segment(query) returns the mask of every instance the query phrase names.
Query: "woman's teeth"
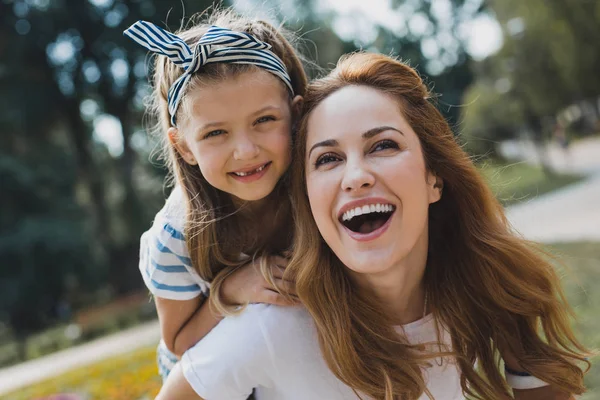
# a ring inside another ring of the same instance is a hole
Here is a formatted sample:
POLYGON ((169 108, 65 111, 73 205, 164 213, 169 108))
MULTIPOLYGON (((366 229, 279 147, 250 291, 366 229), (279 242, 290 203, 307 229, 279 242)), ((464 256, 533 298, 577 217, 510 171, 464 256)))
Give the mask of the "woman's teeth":
POLYGON ((370 205, 365 205, 361 207, 357 207, 349 210, 343 213, 342 217, 342 221, 348 221, 357 216, 376 212, 381 213, 386 213, 391 212, 395 210, 394 206, 390 204, 372 204, 370 205))
POLYGON ((251 175, 262 171, 268 164, 269 163, 267 163, 262 166, 254 170, 245 172, 233 172, 233 174, 234 174, 241 177, 251 175))

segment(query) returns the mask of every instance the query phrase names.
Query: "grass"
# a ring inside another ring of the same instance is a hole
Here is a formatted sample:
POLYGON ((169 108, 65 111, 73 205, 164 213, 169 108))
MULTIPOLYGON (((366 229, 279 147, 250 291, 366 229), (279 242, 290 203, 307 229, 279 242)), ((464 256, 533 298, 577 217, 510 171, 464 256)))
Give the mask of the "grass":
POLYGON ((581 176, 567 175, 547 175, 541 167, 531 165, 521 162, 506 164, 491 160, 487 160, 480 165, 480 170, 492 188, 498 199, 506 206, 522 201, 531 199, 581 180, 581 176))
MULTIPOLYGON (((5 397, 12 400, 50 399, 52 394, 61 393, 73 393, 81 395, 72 400, 114 399, 141 400, 154 398, 160 387, 161 381, 157 373, 155 361, 155 347, 153 346, 90 366, 38 384, 5 397)), ((577 315, 576 330, 585 345, 593 349, 600 349, 600 291, 595 289, 600 283, 600 243, 581 242, 568 244, 558 244, 550 246, 551 252, 558 255, 565 268, 561 268, 563 283, 569 301, 577 315)), ((581 400, 600 400, 600 369, 593 367, 586 377, 589 392, 581 400)))
MULTIPOLYGON (((559 256, 566 267, 563 271, 563 284, 569 302, 574 309, 577 317, 575 328, 584 345, 593 350, 600 350, 600 292, 597 288, 600 284, 600 243, 588 242, 578 242, 580 243, 556 244, 551 246, 551 251, 559 256)), ((600 366, 594 366, 586 376, 586 384, 589 390, 580 400, 600 400, 600 366)), ((594 357, 591 362, 598 361, 600 357, 594 357)))

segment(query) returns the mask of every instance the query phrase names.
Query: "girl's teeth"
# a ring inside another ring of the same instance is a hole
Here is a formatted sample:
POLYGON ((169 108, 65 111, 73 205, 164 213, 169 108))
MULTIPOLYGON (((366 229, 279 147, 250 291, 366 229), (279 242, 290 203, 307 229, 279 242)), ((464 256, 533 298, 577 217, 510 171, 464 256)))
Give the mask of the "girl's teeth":
POLYGON ((264 165, 260 167, 255 170, 247 172, 234 172, 235 175, 243 177, 244 176, 245 176, 260 172, 261 171, 265 168, 267 164, 264 165))
POLYGON ((372 204, 370 205, 366 205, 361 207, 357 207, 347 211, 343 214, 342 219, 344 221, 350 220, 356 216, 359 216, 365 214, 377 212, 390 212, 394 211, 395 207, 390 204, 372 204))

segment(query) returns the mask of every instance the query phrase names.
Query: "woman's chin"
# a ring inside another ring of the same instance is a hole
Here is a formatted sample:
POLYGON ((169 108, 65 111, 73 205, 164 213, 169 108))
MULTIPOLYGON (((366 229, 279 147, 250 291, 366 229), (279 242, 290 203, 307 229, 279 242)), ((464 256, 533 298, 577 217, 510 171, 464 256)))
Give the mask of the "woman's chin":
POLYGON ((378 275, 386 272, 395 264, 389 249, 387 249, 380 251, 376 250, 370 251, 366 250, 354 251, 346 251, 343 257, 340 259, 345 266, 351 271, 356 274, 365 275, 378 275))

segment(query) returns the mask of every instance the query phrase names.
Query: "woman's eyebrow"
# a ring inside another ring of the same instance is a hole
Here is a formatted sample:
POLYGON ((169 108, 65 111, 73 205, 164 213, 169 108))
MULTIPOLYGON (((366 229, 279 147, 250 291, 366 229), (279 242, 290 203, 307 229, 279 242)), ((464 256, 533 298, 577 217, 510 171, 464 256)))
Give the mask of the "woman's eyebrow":
POLYGON ((311 148, 309 152, 309 157, 313 150, 319 147, 331 147, 338 146, 339 144, 337 140, 332 139, 328 139, 314 144, 311 148))
POLYGON ((380 126, 368 130, 361 135, 365 139, 369 139, 385 131, 392 130, 397 132, 403 135, 404 136, 403 132, 393 127, 389 126, 380 126))
MULTIPOLYGON (((376 127, 368 130, 361 135, 365 139, 369 139, 385 131, 392 130, 397 132, 404 136, 403 132, 393 127, 389 126, 379 126, 381 127, 376 127)), ((338 146, 339 142, 334 139, 329 139, 317 143, 312 146, 309 152, 309 157, 313 150, 319 147, 331 147, 338 146)))

